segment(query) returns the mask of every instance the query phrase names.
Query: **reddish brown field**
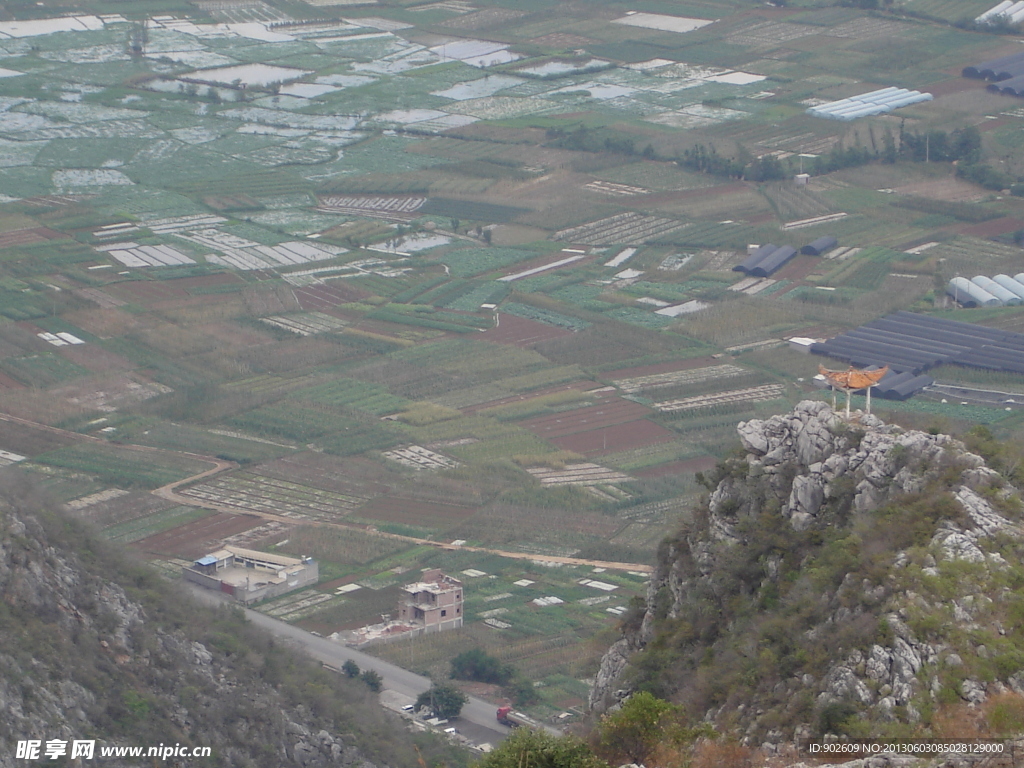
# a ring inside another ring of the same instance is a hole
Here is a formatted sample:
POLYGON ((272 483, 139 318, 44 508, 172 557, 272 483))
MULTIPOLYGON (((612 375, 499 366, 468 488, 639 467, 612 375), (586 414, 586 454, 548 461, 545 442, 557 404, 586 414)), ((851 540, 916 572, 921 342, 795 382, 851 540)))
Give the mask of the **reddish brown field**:
POLYGON ((58 348, 58 353, 66 359, 95 373, 106 373, 126 371, 131 370, 137 367, 133 362, 122 356, 94 344, 72 345, 58 348))
POLYGON ((205 287, 235 284, 245 282, 237 273, 231 272, 221 272, 221 273, 163 281, 169 283, 188 291, 198 288, 200 289, 205 287))
POLYGON ((236 534, 252 529, 262 524, 262 520, 257 517, 224 513, 217 513, 210 516, 137 541, 132 546, 141 551, 148 553, 174 556, 186 559, 194 559, 219 548, 224 538, 236 534))
POLYGON ((978 224, 962 227, 959 231, 963 234, 969 235, 981 238, 987 238, 1014 232, 1024 228, 1024 222, 1020 219, 1009 217, 1006 217, 978 224))
POLYGON ((341 283, 329 285, 321 284, 293 288, 293 293, 298 300, 303 310, 320 310, 351 302, 357 301, 370 295, 368 292, 341 283))
POLYGON ((596 405, 527 420, 520 424, 542 438, 551 439, 611 426, 644 418, 651 413, 651 409, 639 404, 616 397, 610 397, 606 401, 596 405))
POLYGON ((814 269, 821 265, 821 259, 817 257, 806 255, 798 255, 776 273, 772 275, 773 279, 780 280, 787 279, 793 281, 797 281, 805 279, 814 269))
POLYGON ((0 449, 6 450, 30 457, 66 446, 76 442, 75 438, 67 435, 14 422, 0 420, 0 449))
POLYGON ((231 321, 209 323, 196 326, 194 330, 224 342, 233 347, 251 347, 269 343, 274 341, 274 337, 269 334, 261 332, 253 328, 244 327, 231 321))
POLYGON ((14 389, 23 388, 25 385, 5 374, 0 371, 0 390, 14 389))
POLYGON ((475 337, 476 338, 495 343, 508 344, 523 347, 528 347, 534 344, 573 334, 570 330, 507 314, 501 314, 498 326, 491 328, 475 337))
POLYGON ((937 97, 974 89, 980 90, 985 87, 984 83, 974 80, 961 77, 959 68, 957 68, 955 77, 945 81, 928 85, 928 91, 937 97))
POLYGON ((677 436, 673 432, 646 419, 641 419, 587 431, 550 439, 552 443, 560 448, 583 454, 589 457, 632 449, 673 440, 677 436))
POLYGON ((23 245, 57 239, 67 238, 69 236, 45 227, 38 228, 20 229, 7 232, 0 234, 0 248, 6 248, 19 245, 23 245))
POLYGON ((446 527, 461 522, 476 513, 476 508, 445 504, 433 503, 392 496, 377 497, 354 513, 361 518, 432 528, 446 527))
POLYGON ((101 308, 97 309, 89 309, 63 314, 64 319, 88 332, 102 338, 109 338, 122 335, 140 322, 134 315, 115 308, 101 308))
POLYGON ((122 283, 112 284, 106 287, 106 292, 131 302, 141 302, 145 303, 176 298, 187 298, 189 295, 185 289, 175 285, 170 281, 161 282, 139 281, 128 281, 122 283))
POLYGON ((700 457, 698 458, 672 462, 634 472, 633 473, 636 477, 648 479, 670 475, 686 474, 701 471, 707 471, 715 467, 717 460, 712 457, 700 457))

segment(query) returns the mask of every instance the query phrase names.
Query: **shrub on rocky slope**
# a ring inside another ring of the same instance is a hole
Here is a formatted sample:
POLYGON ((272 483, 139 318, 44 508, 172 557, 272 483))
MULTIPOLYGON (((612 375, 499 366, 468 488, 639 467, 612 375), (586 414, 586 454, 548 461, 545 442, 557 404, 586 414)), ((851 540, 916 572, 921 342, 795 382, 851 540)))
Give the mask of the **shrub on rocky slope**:
MULTIPOLYGON (((602 711, 631 690, 646 690, 684 705, 695 719, 705 718, 755 744, 804 739, 827 731, 855 735, 948 735, 958 720, 950 712, 971 708, 987 716, 998 706, 1012 712, 1024 687, 1024 537, 1018 491, 961 442, 948 436, 902 429, 866 415, 847 421, 823 403, 807 401, 786 415, 738 425, 742 449, 703 479, 710 493, 691 521, 662 547, 646 600, 624 624, 623 637, 607 652, 592 693, 592 706, 602 711)), ((1011 716, 984 718, 980 728, 990 732, 1024 725, 1011 716)))
MULTIPOLYGON (((239 610, 200 608, 145 565, 126 559, 59 511, 15 472, 0 471, 0 713, 0 768, 26 763, 15 758, 17 740, 88 739, 114 746, 188 745, 212 748, 212 758, 187 761, 188 765, 233 766, 351 766, 358 768, 416 766, 421 759, 399 721, 386 715, 362 683, 331 674, 252 627, 239 610)), ((428 737, 417 744, 428 760, 465 765, 465 756, 428 737)), ((139 765, 139 759, 103 760, 104 765, 139 765)))

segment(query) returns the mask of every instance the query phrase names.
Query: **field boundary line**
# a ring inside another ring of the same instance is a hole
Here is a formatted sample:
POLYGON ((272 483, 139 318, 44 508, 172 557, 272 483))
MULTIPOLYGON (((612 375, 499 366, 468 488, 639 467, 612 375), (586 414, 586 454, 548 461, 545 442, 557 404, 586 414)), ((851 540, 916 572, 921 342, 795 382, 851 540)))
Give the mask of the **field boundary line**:
POLYGON ((494 555, 514 559, 573 565, 583 565, 618 570, 652 573, 654 568, 649 564, 627 563, 515 552, 476 546, 456 546, 443 542, 381 531, 360 525, 339 523, 313 522, 249 509, 243 510, 233 506, 209 502, 198 504, 194 498, 177 494, 175 489, 180 486, 217 473, 230 466, 228 462, 219 462, 227 466, 217 467, 195 476, 166 485, 151 492, 163 498, 185 506, 205 508, 236 515, 244 515, 292 525, 303 524, 339 529, 355 529, 375 536, 452 551, 460 550, 494 555))

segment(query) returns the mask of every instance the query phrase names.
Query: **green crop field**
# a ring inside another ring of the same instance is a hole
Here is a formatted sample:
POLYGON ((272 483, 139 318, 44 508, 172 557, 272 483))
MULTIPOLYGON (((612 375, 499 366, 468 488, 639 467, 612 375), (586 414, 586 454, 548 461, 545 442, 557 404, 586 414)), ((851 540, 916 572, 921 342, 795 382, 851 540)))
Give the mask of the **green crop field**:
POLYGON ((210 512, 192 507, 174 507, 157 513, 107 527, 102 532, 102 536, 108 540, 124 544, 128 544, 170 529, 196 521, 208 516, 210 512))
MULTIPOLYGON (((1017 36, 968 24, 994 1, 898 0, 876 4, 801 0, 757 6, 738 0, 649 0, 634 11, 716 21, 688 32, 632 25, 646 19, 604 2, 553 8, 537 1, 377 3, 363 8, 277 0, 206 10, 189 3, 63 1, 59 15, 104 13, 79 31, 44 33, 51 6, 16 0, 6 16, 41 20, 0 42, 9 73, 0 84, 0 415, 26 432, 48 425, 74 433, 44 445, 10 429, 24 474, 57 498, 113 524, 104 535, 121 546, 201 520, 203 505, 288 518, 224 540, 320 559, 323 583, 262 607, 323 635, 378 620, 420 568, 441 567, 466 580, 467 622, 461 631, 378 647, 380 656, 444 677, 452 654, 482 646, 537 682, 540 717, 582 706, 597 660, 645 579, 610 569, 541 565, 482 552, 416 546, 384 532, 514 551, 646 564, 702 491, 693 476, 737 447, 736 422, 779 414, 807 396, 820 359, 786 347, 790 337, 828 338, 900 309, 1024 333, 1023 308, 956 309, 942 287, 952 277, 1022 272, 1024 103, 959 77, 962 67, 1007 54, 1017 36), (872 117, 826 121, 808 108, 890 86, 919 89, 935 98, 872 117), (827 234, 852 251, 798 257, 759 283, 733 270, 755 244, 802 246, 827 234), (197 454, 238 463, 180 488, 189 505, 163 510, 133 504, 146 492, 213 468, 197 454), (130 27, 110 13, 148 19, 145 55, 123 54, 130 27), (271 325, 279 318, 315 318, 334 329, 302 336, 271 325), (596 463, 619 481, 577 486, 576 462, 596 463), (670 318, 657 309, 696 300, 695 312, 670 318), (235 15, 279 20, 210 27, 235 15), (194 84, 196 70, 238 82, 194 84), (723 402, 669 402, 730 392, 723 402), (729 364, 729 376, 692 373, 729 364)), ((915 398, 876 406, 877 414, 915 424, 992 425, 1009 438, 1024 436, 1024 419, 1003 409, 915 398)), ((1010 373, 944 366, 934 372, 943 381, 1024 393, 1024 378, 1010 373)))
POLYGON ((122 488, 155 488, 193 475, 212 467, 208 463, 167 452, 156 452, 109 445, 79 444, 38 455, 32 459, 36 463, 71 470, 95 477, 101 481, 122 488))

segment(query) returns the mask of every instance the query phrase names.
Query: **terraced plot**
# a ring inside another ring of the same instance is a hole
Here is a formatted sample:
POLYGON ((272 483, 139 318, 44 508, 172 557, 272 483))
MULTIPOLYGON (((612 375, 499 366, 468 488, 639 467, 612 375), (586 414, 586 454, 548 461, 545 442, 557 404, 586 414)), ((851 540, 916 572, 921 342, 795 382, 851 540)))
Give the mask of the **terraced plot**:
POLYGON ((333 492, 295 482, 243 472, 195 485, 180 491, 181 495, 194 499, 198 505, 209 504, 218 509, 235 509, 241 512, 253 512, 302 520, 332 522, 343 518, 368 501, 370 496, 333 492))
POLYGON ((655 216, 649 216, 634 212, 618 214, 583 225, 560 230, 553 237, 557 240, 589 245, 607 245, 611 244, 632 245, 641 245, 648 241, 683 228, 685 224, 679 221, 655 216))
POLYGON ((622 391, 628 393, 636 393, 648 390, 699 383, 712 380, 726 379, 747 374, 749 370, 730 364, 654 374, 615 380, 611 382, 622 391))
POLYGON ((236 515, 219 512, 177 526, 168 530, 134 541, 132 546, 140 551, 153 554, 169 555, 191 560, 221 548, 226 538, 259 527, 259 521, 251 516, 236 515))
POLYGON ((527 420, 520 424, 541 437, 549 439, 642 419, 652 413, 646 406, 615 397, 610 397, 599 404, 527 420))
POLYGON ((775 399, 783 396, 785 392, 785 385, 779 384, 768 384, 760 386, 686 398, 657 403, 653 406, 660 411, 667 413, 699 409, 724 404, 765 401, 775 399))
POLYGON ((544 486, 567 485, 602 485, 632 481, 631 477, 621 472, 592 463, 579 463, 575 464, 567 464, 564 469, 560 470, 545 468, 528 468, 527 471, 544 486))

